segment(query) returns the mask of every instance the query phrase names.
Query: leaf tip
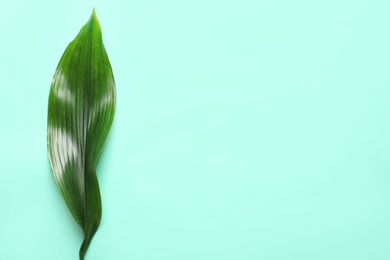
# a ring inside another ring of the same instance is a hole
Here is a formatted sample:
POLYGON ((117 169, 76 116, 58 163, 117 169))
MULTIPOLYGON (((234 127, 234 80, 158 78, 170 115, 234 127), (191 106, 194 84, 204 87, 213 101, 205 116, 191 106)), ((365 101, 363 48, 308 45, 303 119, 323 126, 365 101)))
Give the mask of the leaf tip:
POLYGON ((97 30, 98 32, 102 32, 101 31, 100 23, 97 16, 95 7, 93 7, 93 10, 91 15, 86 25, 86 27, 87 27, 92 30, 97 30))
POLYGON ((96 12, 96 8, 94 7, 93 6, 92 16, 95 18, 97 18, 96 12))

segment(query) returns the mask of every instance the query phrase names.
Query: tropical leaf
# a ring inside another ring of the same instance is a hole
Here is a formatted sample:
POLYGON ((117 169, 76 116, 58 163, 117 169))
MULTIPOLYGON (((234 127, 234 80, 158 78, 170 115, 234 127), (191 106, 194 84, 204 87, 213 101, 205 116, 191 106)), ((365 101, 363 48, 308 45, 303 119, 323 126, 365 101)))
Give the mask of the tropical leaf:
POLYGON ((50 89, 48 111, 48 151, 50 163, 55 180, 71 213, 84 232, 84 240, 81 246, 79 254, 81 260, 83 259, 91 241, 99 226, 102 212, 100 192, 96 171, 98 159, 108 136, 114 117, 116 98, 115 84, 110 63, 102 41, 102 35, 100 25, 94 9, 89 21, 82 28, 76 37, 67 47, 56 69, 50 89))

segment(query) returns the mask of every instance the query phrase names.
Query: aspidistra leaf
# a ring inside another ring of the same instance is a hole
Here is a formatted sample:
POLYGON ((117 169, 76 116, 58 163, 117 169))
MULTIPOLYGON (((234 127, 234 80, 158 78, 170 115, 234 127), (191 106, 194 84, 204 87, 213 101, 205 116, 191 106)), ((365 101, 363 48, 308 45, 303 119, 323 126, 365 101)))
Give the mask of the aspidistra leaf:
POLYGON ((84 232, 84 240, 81 246, 79 254, 81 260, 83 259, 91 241, 100 224, 102 211, 99 185, 96 173, 96 165, 111 128, 115 111, 116 98, 115 83, 110 63, 103 43, 100 25, 94 10, 89 20, 82 28, 74 40, 69 44, 60 60, 52 81, 49 97, 48 114, 48 151, 50 163, 55 180, 71 213, 84 232))

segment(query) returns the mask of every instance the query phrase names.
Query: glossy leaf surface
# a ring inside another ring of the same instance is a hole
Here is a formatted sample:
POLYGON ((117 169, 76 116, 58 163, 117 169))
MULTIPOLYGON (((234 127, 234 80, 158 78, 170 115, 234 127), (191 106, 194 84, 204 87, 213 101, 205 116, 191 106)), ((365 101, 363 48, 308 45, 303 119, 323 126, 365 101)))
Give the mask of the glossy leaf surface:
POLYGON ((102 212, 100 192, 96 171, 97 162, 107 138, 114 118, 116 98, 115 83, 110 63, 102 41, 102 35, 100 25, 94 10, 89 20, 82 28, 76 37, 67 47, 56 69, 50 89, 48 111, 48 151, 50 163, 55 180, 71 213, 84 232, 84 240, 80 250, 80 259, 84 259, 85 254, 94 235, 99 226, 102 212))

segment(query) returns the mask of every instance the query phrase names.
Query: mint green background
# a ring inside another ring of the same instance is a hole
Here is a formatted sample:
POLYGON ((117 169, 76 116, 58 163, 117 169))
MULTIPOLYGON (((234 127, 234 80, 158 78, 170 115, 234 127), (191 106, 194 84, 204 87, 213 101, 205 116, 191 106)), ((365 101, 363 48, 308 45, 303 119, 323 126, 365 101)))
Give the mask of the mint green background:
POLYGON ((100 260, 124 259, 139 260, 389 260, 390 253, 390 3, 384 0, 278 1, 245 0, 89 1, 22 1, 0 0, 0 117, 0 260, 62 260, 77 259, 83 235, 65 206, 51 174, 47 157, 46 140, 47 99, 54 70, 65 48, 88 18, 94 5, 102 25, 104 40, 116 78, 118 98, 116 118, 98 168, 103 200, 103 217, 101 226, 87 254, 87 259, 100 260))

